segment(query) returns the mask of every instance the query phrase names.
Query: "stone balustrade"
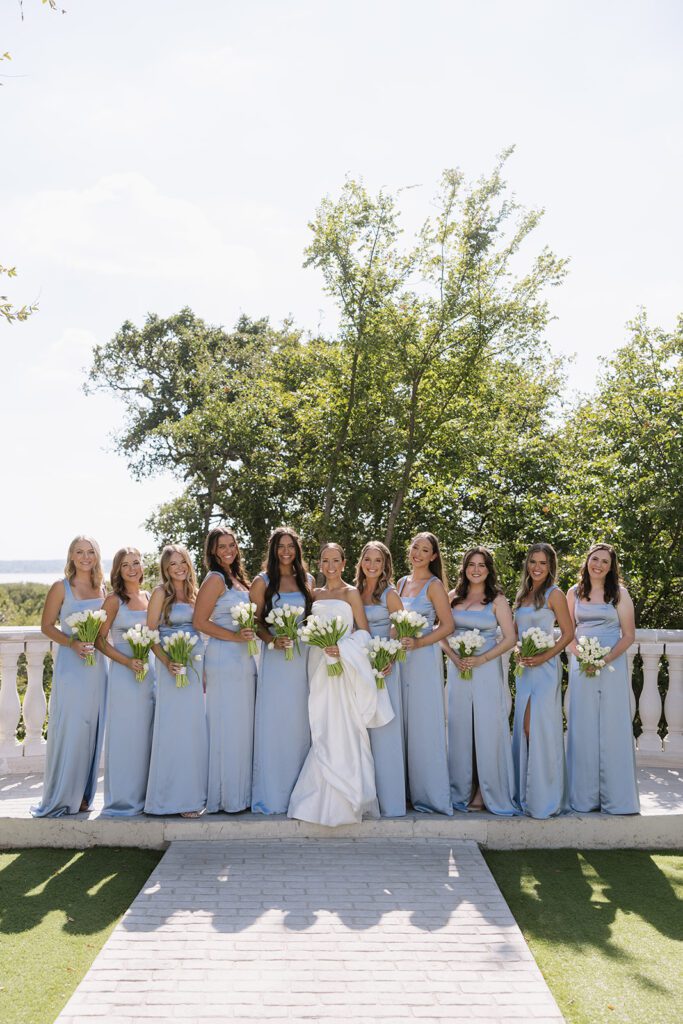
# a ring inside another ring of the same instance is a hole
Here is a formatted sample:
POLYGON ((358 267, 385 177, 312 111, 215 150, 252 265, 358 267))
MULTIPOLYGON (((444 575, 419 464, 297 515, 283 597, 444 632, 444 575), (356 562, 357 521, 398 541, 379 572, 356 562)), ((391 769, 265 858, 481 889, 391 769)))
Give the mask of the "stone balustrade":
MULTIPOLYGON (((0 773, 23 773, 43 770, 45 753, 43 730, 48 709, 43 684, 44 661, 53 646, 37 627, 0 627, 0 773), (22 702, 18 688, 18 661, 23 654, 26 659, 27 683, 22 702), (22 721, 24 737, 21 741, 16 735, 22 721)), ((641 731, 636 741, 639 763, 658 765, 683 765, 683 630, 644 630, 636 631, 636 640, 627 653, 631 678, 636 655, 642 660, 643 685, 639 700, 631 690, 632 715, 639 714, 641 731), (662 664, 667 678, 664 701, 659 688, 658 678, 662 664), (664 730, 659 729, 663 720, 664 730)), ((565 710, 568 710, 569 690, 565 696, 565 710)), ((512 706, 512 695, 508 693, 509 710, 512 706)), ((508 654, 505 659, 506 668, 510 660, 508 654)))

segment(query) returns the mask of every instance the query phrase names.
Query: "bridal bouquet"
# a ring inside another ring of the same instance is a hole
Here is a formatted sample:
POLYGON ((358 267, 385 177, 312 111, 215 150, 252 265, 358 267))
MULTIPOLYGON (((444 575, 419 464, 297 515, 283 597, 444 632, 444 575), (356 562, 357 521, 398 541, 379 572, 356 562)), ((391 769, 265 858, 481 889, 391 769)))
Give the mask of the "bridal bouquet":
MULTIPOLYGON (((521 644, 518 650, 518 657, 525 658, 529 658, 551 648, 555 645, 555 639, 553 634, 543 632, 539 627, 531 627, 521 633, 521 644)), ((515 668, 515 676, 522 676, 525 667, 518 663, 515 668)))
MULTIPOLYGON (((257 605, 252 602, 241 602, 231 608, 231 614, 234 624, 241 629, 256 629, 255 616, 257 605)), ((248 640, 247 650, 249 655, 256 655, 258 652, 258 645, 256 639, 248 640)))
MULTIPOLYGON (((65 619, 66 624, 71 627, 74 634, 79 641, 90 644, 94 644, 101 628, 107 617, 105 611, 100 610, 86 610, 74 613, 65 619)), ((86 666, 94 666, 96 662, 96 655, 94 651, 86 654, 84 660, 86 666)))
POLYGON ((385 689, 385 678, 383 670, 393 665, 402 649, 399 640, 376 637, 371 639, 367 648, 367 652, 376 681, 377 689, 385 689))
MULTIPOLYGON (((422 632, 428 624, 428 620, 423 616, 418 613, 413 611, 402 610, 390 614, 390 619, 395 629, 398 640, 404 637, 418 638, 422 636, 422 632)), ((402 646, 397 655, 396 660, 402 662, 406 661, 406 653, 402 646)))
MULTIPOLYGON (((457 636, 448 638, 449 645, 458 655, 461 658, 469 657, 482 647, 485 641, 478 628, 461 633, 457 636)), ((459 673, 462 680, 471 680, 473 669, 464 669, 459 673)))
MULTIPOLYGON (((163 639, 162 646, 165 652, 173 663, 179 664, 187 668, 193 658, 197 661, 201 661, 201 655, 193 656, 192 651, 199 640, 199 636, 180 630, 163 639)), ((187 672, 176 675, 176 688, 186 687, 189 683, 187 672)))
POLYGON ((608 671, 614 672, 613 665, 606 666, 605 660, 605 656, 611 651, 611 647, 601 645, 597 637, 583 637, 578 637, 577 646, 579 670, 582 674, 599 676, 602 668, 607 667, 608 671), (587 669, 592 669, 593 671, 589 673, 587 669))
MULTIPOLYGON (((305 643, 322 649, 337 645, 339 641, 347 632, 347 628, 341 616, 330 618, 314 615, 310 615, 299 631, 299 637, 305 643)), ((328 676, 334 677, 343 674, 342 662, 337 658, 326 655, 328 676)))
POLYGON ((133 657, 143 662, 143 669, 135 674, 136 681, 141 682, 145 679, 149 666, 148 660, 151 647, 155 644, 159 642, 159 631, 150 629, 145 625, 138 623, 123 634, 123 639, 128 641, 132 651, 133 657))
MULTIPOLYGON (((294 647, 300 655, 298 618, 303 615, 306 608, 285 603, 281 606, 273 609, 265 618, 266 623, 274 628, 274 637, 287 637, 295 643, 293 647, 285 647, 285 660, 290 661, 294 658, 294 647)), ((268 646, 271 651, 275 646, 271 641, 268 646)))

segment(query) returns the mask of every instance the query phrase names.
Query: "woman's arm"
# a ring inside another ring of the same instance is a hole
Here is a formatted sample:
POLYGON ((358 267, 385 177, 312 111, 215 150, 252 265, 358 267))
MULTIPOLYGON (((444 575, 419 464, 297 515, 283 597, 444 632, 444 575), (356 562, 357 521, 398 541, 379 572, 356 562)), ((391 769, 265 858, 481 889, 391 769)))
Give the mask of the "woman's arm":
POLYGON ((626 651, 635 642, 635 616, 633 603, 627 590, 623 585, 620 589, 620 600, 616 606, 622 635, 619 641, 605 658, 605 663, 608 665, 626 651))
POLYGON ((82 658, 92 651, 93 645, 79 641, 74 635, 69 636, 55 625, 60 613, 65 597, 65 590, 63 581, 57 581, 51 586, 46 598, 41 618, 41 630, 44 635, 60 646, 70 647, 82 658))
POLYGON ((532 668, 542 665, 556 656, 571 643, 574 635, 572 620, 566 596, 558 588, 553 591, 547 603, 554 613, 561 632, 560 637, 553 647, 531 657, 527 658, 518 658, 518 663, 526 667, 532 668))
POLYGON ((567 647, 567 652, 577 657, 576 640, 575 632, 576 626, 575 606, 576 598, 576 587, 573 586, 567 593, 566 598, 568 610, 570 618, 572 637, 567 647))
MULTIPOLYGON (((151 629, 157 630, 159 628, 164 598, 164 592, 163 587, 159 586, 154 589, 150 598, 147 611, 147 626, 151 629)), ((174 665, 163 649, 160 642, 153 645, 152 649, 156 657, 165 667, 171 674, 175 674, 186 671, 184 666, 174 665)))
POLYGON ((434 607, 439 624, 434 629, 418 638, 406 637, 401 640, 403 647, 407 650, 422 648, 438 643, 454 632, 454 627, 448 595, 441 581, 434 579, 427 589, 427 594, 434 607))

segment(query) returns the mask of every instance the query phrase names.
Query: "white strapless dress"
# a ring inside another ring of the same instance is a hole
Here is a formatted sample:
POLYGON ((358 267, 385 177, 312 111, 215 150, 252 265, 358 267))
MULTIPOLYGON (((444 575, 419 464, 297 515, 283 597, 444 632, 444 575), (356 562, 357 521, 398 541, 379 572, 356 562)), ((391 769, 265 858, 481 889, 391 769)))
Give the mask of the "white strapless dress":
POLYGON ((371 636, 361 629, 352 634, 353 616, 350 606, 342 600, 314 601, 313 614, 329 617, 341 615, 349 630, 339 643, 343 675, 328 677, 326 657, 319 648, 311 648, 309 655, 309 715, 311 734, 311 747, 290 799, 288 817, 331 826, 361 822, 363 815, 379 817, 373 758, 367 728, 384 725, 395 716, 386 689, 378 690, 365 649, 371 636))

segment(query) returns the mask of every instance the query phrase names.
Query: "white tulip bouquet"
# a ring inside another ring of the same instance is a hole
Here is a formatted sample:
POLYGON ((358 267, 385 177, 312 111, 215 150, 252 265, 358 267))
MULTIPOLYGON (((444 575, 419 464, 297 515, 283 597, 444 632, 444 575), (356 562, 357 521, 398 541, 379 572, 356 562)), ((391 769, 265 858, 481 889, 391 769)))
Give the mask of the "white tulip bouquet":
POLYGON ((376 637, 371 639, 367 648, 367 652, 376 682, 377 689, 385 689, 385 679, 384 670, 394 664, 401 649, 400 640, 376 637))
POLYGON ((580 673, 592 676, 599 676, 602 668, 607 667, 608 671, 614 672, 614 668, 610 665, 606 666, 605 657, 611 650, 610 646, 602 646, 597 637, 590 637, 580 636, 577 641, 578 664, 580 673))
MULTIPOLYGON (((521 633, 521 643, 518 649, 518 657, 525 658, 529 658, 552 648, 555 644, 555 639, 552 634, 543 632, 539 627, 531 627, 521 633)), ((515 675, 519 677, 523 674, 524 666, 518 663, 515 668, 515 675)))
MULTIPOLYGON (((330 618, 314 615, 310 615, 299 631, 299 637, 305 643, 323 649, 329 647, 336 646, 346 633, 347 628, 341 616, 330 618)), ((343 671, 341 661, 337 658, 326 655, 328 676, 333 677, 342 675, 343 671)))
POLYGON ((135 674, 136 681, 141 682, 145 680, 149 667, 149 653, 153 645, 159 642, 159 634, 158 630, 149 629, 145 624, 137 623, 123 634, 123 639, 128 641, 131 648, 133 657, 143 662, 143 669, 135 674))
MULTIPOLYGON (((191 661, 201 661, 201 655, 193 655, 192 651, 199 640, 198 636, 187 631, 179 630, 163 639, 162 646, 165 652, 173 663, 179 664, 187 668, 191 661)), ((189 683, 187 672, 176 675, 176 688, 186 687, 189 683)))
MULTIPOLYGON (((457 653, 460 658, 468 657, 472 655, 484 645, 485 641, 478 628, 463 632, 457 636, 452 636, 448 638, 448 645, 457 653)), ((466 680, 470 680, 473 678, 472 669, 464 669, 459 672, 461 679, 466 680)))
MULTIPOLYGON (((231 614, 234 624, 241 629, 256 629, 255 616, 257 605, 252 602, 240 602, 231 608, 231 614)), ((256 655, 258 652, 258 645, 256 639, 248 640, 247 650, 249 655, 256 655)))
MULTIPOLYGON (((101 628, 107 617, 103 609, 97 610, 86 610, 74 613, 65 619, 66 624, 72 629, 73 633, 79 641, 90 644, 94 644, 97 638, 101 628)), ((96 663, 96 654, 94 651, 86 654, 84 659, 85 665, 93 667, 96 663)))
MULTIPOLYGON (((390 613, 390 620, 395 629, 398 640, 404 637, 418 638, 422 636, 423 630, 428 626, 428 620, 417 612, 405 610, 390 613)), ((406 661, 406 653, 402 646, 397 655, 396 660, 402 662, 406 661)))
MULTIPOLYGON (((286 661, 294 660, 294 647, 300 655, 299 636, 299 618, 304 614, 305 608, 284 603, 282 606, 272 609, 265 619, 266 623, 273 627, 275 637, 287 637, 293 641, 293 646, 286 647, 284 651, 286 661)), ((271 651, 275 646, 271 641, 268 646, 271 651)))

